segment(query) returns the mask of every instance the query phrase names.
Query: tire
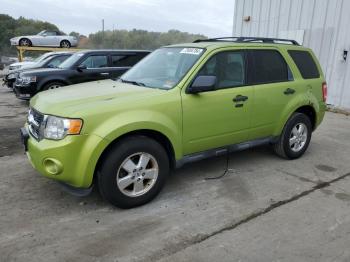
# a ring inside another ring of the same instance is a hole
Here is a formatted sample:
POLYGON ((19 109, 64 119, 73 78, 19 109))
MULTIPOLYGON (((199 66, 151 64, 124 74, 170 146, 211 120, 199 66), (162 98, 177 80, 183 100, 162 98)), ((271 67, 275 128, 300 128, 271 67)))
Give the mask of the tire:
POLYGON ((43 87, 42 91, 43 89, 44 91, 47 90, 56 89, 60 87, 64 86, 64 84, 60 82, 51 82, 47 84, 43 87))
POLYGON ((163 187, 169 172, 169 161, 167 153, 163 147, 159 143, 154 140, 144 136, 133 136, 124 139, 112 147, 104 157, 97 173, 97 183, 100 194, 104 199, 113 205, 124 209, 136 207, 147 203, 156 197, 163 187))
POLYGON ((302 156, 307 149, 311 139, 312 129, 312 125, 310 120, 308 116, 304 114, 300 113, 294 113, 289 119, 285 125, 281 135, 277 143, 274 144, 273 147, 276 154, 283 158, 288 159, 296 159, 302 156))
POLYGON ((71 47, 71 43, 67 40, 64 40, 60 42, 60 47, 63 48, 70 48, 71 47))
POLYGON ((19 45, 20 46, 32 46, 32 42, 27 38, 22 38, 21 40, 20 38, 19 45))

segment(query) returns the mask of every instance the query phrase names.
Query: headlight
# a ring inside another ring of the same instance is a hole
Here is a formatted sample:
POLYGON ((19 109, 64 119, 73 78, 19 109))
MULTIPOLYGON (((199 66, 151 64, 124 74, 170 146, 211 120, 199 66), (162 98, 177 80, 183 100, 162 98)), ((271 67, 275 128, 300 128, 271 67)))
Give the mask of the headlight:
POLYGON ((24 76, 22 77, 21 77, 23 85, 24 84, 29 84, 33 82, 36 82, 37 78, 36 76, 27 76, 29 77, 24 76))
POLYGON ((9 69, 12 70, 16 70, 21 68, 21 65, 16 65, 18 66, 10 66, 9 69))
POLYGON ((46 123, 44 130, 44 137, 48 139, 59 140, 64 138, 65 136, 70 135, 76 135, 80 134, 83 122, 81 119, 69 119, 53 116, 47 116, 46 123))
POLYGON ((10 73, 7 77, 7 79, 11 79, 16 78, 15 74, 14 73, 10 73))

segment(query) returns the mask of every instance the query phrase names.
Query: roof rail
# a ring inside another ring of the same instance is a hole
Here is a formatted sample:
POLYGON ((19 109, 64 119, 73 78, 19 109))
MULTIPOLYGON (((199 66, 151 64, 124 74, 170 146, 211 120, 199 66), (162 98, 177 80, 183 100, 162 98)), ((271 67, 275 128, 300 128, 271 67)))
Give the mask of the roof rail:
POLYGON ((253 42, 272 43, 277 43, 297 45, 299 46, 300 45, 297 41, 289 39, 270 38, 258 37, 221 37, 219 38, 199 39, 194 41, 194 43, 205 42, 218 42, 222 41, 243 43, 248 42, 253 42))

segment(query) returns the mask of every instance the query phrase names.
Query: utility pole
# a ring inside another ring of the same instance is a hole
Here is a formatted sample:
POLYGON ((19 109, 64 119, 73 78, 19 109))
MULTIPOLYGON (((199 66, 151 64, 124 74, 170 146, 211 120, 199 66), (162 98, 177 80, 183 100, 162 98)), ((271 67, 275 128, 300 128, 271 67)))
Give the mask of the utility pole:
POLYGON ((104 19, 102 19, 102 43, 104 43, 104 19))

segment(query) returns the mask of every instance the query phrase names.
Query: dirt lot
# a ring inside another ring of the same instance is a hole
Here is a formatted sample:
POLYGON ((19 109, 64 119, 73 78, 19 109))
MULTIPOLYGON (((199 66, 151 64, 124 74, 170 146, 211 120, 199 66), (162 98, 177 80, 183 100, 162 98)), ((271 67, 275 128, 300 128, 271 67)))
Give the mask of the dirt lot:
POLYGON ((234 170, 222 179, 205 181, 206 177, 220 175, 225 168, 225 157, 212 159, 193 164, 174 171, 162 193, 150 204, 131 210, 121 210, 104 203, 95 191, 90 197, 80 198, 69 195, 62 190, 57 183, 40 176, 29 164, 19 141, 19 129, 24 121, 28 104, 15 98, 7 88, 0 88, 0 261, 155 261, 159 260, 174 261, 350 261, 350 117, 341 114, 327 113, 324 123, 314 134, 310 148, 301 159, 293 161, 283 160, 274 155, 269 147, 262 147, 230 155, 230 167, 234 170))

